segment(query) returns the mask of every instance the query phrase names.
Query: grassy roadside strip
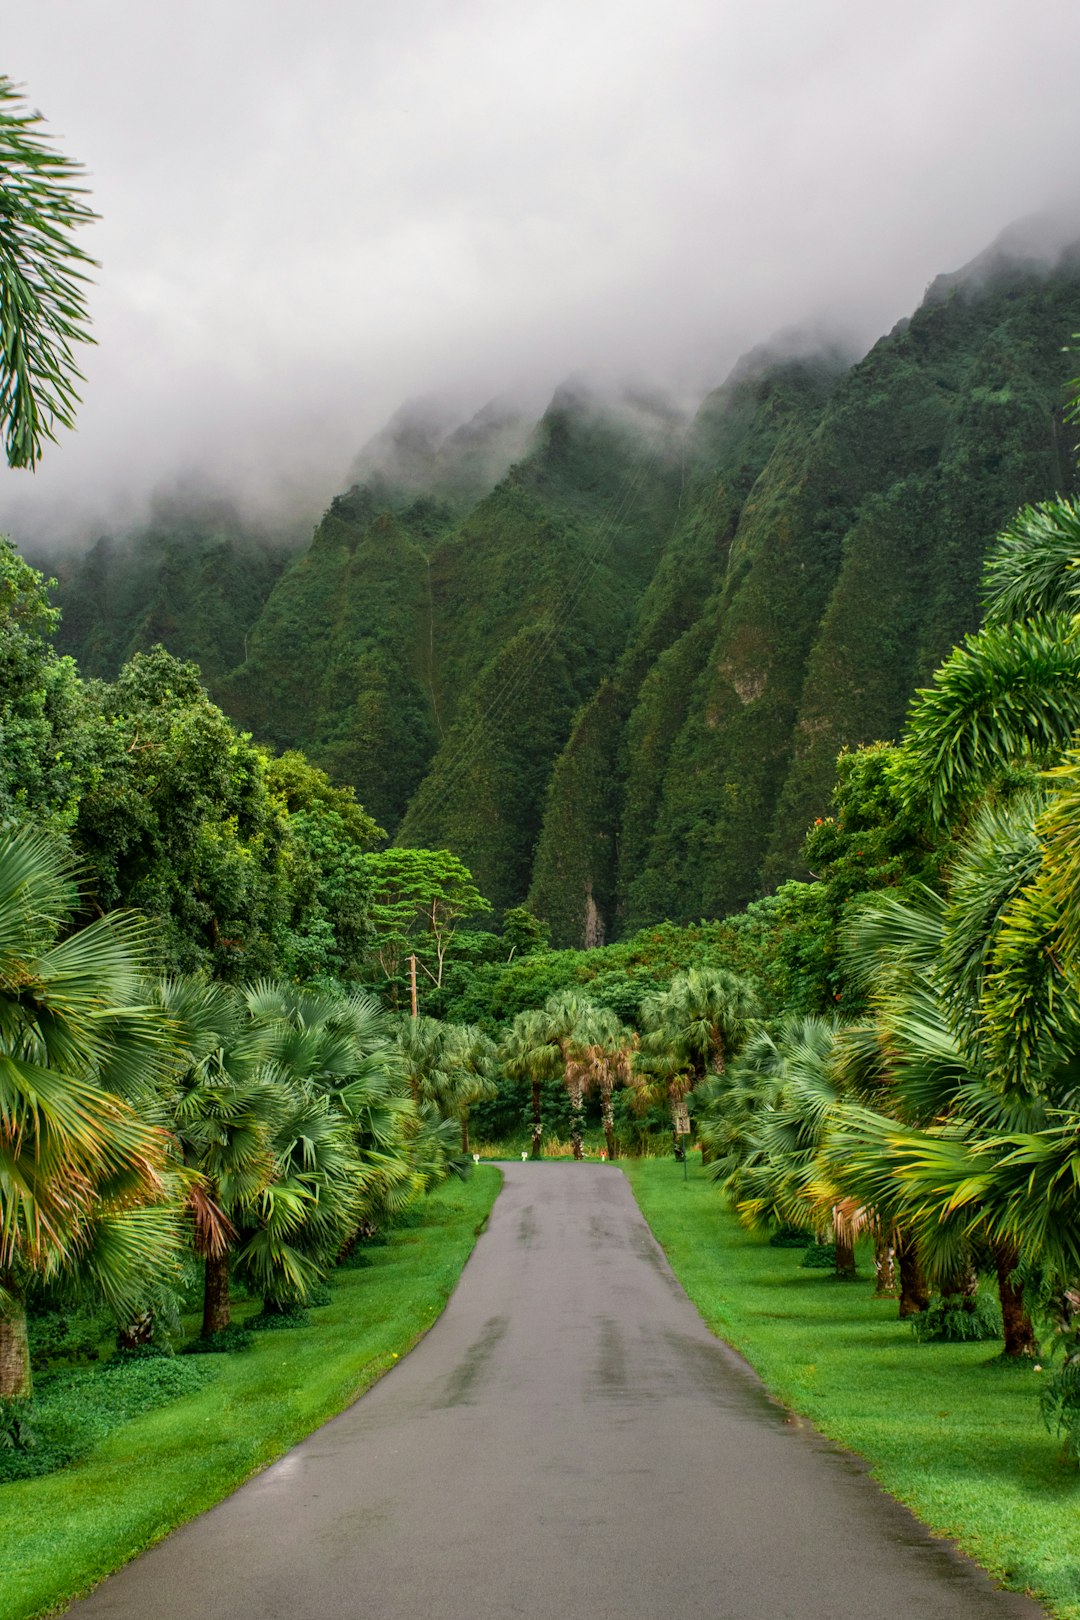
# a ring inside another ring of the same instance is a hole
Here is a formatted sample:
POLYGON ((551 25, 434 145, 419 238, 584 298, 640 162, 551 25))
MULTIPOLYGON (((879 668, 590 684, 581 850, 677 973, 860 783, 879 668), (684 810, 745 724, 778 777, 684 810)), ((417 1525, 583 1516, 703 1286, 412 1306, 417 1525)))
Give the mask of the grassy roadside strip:
POLYGON ((454 1182, 437 1190, 424 1204, 422 1223, 395 1232, 388 1246, 372 1248, 368 1265, 333 1274, 331 1304, 313 1311, 309 1326, 258 1334, 250 1350, 212 1357, 214 1373, 204 1387, 121 1427, 85 1459, 57 1473, 0 1487, 0 1618, 16 1620, 55 1611, 170 1531, 220 1500, 245 1479, 351 1403, 419 1339, 441 1312, 473 1247, 502 1181, 498 1170, 484 1166, 465 1184, 454 1182))
POLYGON ((1038 1596, 1063 1620, 1080 1620, 1080 1482, 1058 1462, 1056 1445, 1042 1427, 1037 1408, 1038 1373, 990 1363, 994 1345, 920 1345, 896 1316, 895 1300, 874 1300, 868 1264, 865 1283, 843 1284, 820 1272, 799 1270, 799 1251, 773 1249, 738 1226, 697 1164, 684 1185, 681 1168, 670 1161, 626 1161, 621 1162, 644 1215, 682 1284, 712 1330, 746 1356, 775 1395, 834 1440, 869 1460, 874 1477, 936 1532, 953 1539, 1006 1586, 1038 1596))

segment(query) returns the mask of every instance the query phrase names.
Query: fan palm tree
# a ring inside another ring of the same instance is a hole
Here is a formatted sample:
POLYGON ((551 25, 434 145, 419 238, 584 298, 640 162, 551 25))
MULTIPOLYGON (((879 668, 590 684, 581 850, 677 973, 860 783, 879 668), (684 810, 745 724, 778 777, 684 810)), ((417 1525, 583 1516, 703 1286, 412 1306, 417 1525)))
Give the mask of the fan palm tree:
MULTIPOLYGON (((822 1175, 820 1153, 843 1100, 843 1081, 833 1061, 840 1025, 832 1018, 789 1016, 783 1020, 772 1043, 757 1043, 758 1072, 765 1085, 756 1106, 747 1108, 745 1098, 739 1098, 745 1133, 736 1162, 722 1183, 742 1221, 753 1229, 770 1230, 786 1225, 832 1232, 836 1248, 835 1273, 844 1278, 855 1276, 854 1239, 869 1224, 863 1206, 840 1191, 832 1180, 822 1175)), ((723 1109, 723 1092, 716 1088, 716 1103, 723 1109)))
POLYGON ((580 1162, 583 1156, 584 1116, 584 1098, 595 1073, 591 1054, 595 1038, 600 1036, 602 1021, 595 1005, 575 990, 564 990, 549 997, 541 1012, 541 1026, 547 1040, 558 1049, 564 1082, 570 1100, 571 1116, 571 1137, 573 1157, 580 1162))
MULTIPOLYGON (((293 1157, 292 1171, 277 1201, 281 1232, 290 1231, 294 1250, 307 1243, 310 1257, 324 1267, 330 1241, 337 1241, 338 1253, 348 1251, 359 1238, 376 1230, 386 1218, 398 1214, 446 1173, 447 1146, 423 1117, 423 1103, 411 1099, 394 1019, 371 997, 360 993, 342 996, 307 990, 276 981, 262 981, 243 992, 250 1015, 264 1026, 270 1053, 270 1073, 309 1114, 316 1105, 329 1110, 348 1136, 349 1153, 326 1119, 306 1148, 306 1164, 302 1169, 293 1157), (320 1170, 316 1146, 331 1157, 320 1170), (317 1200, 309 1197, 313 1186, 322 1190, 317 1200), (350 1164, 343 1174, 330 1166, 350 1164)), ((269 1216, 274 1200, 273 1188, 267 1191, 264 1215, 269 1216)))
POLYGON ((493 1071, 496 1048, 494 1042, 475 1026, 451 1024, 423 1016, 401 1021, 398 1032, 398 1044, 414 1102, 432 1104, 442 1117, 459 1121, 462 1154, 469 1154, 468 1112, 474 1103, 494 1097, 497 1091, 493 1071))
POLYGON ((722 1075, 729 1058, 735 1055, 753 1028, 759 1010, 756 995, 747 981, 723 968, 696 968, 675 976, 666 991, 646 998, 642 1006, 644 1034, 635 1067, 635 1088, 644 1104, 666 1096, 671 1113, 676 1156, 681 1157, 689 1128, 688 1096, 708 1075, 722 1075))
POLYGON ((450 1025, 447 1037, 450 1047, 450 1070, 452 1086, 444 1105, 445 1110, 460 1123, 460 1151, 467 1156, 470 1152, 469 1125, 470 1110, 475 1103, 495 1099, 498 1090, 495 1075, 496 1043, 475 1025, 450 1025))
POLYGON ((640 1046, 638 1035, 623 1025, 616 1015, 608 1008, 596 1007, 589 1025, 585 1054, 589 1067, 589 1087, 599 1093, 607 1159, 612 1162, 619 1156, 614 1126, 614 1091, 619 1086, 629 1086, 632 1080, 634 1055, 640 1046))
POLYGON ((78 899, 70 859, 57 842, 40 832, 21 828, 0 834, 0 1398, 26 1396, 30 1388, 24 1297, 27 1275, 74 1277, 122 1314, 135 1309, 148 1278, 171 1265, 181 1246, 178 1182, 170 1173, 168 1136, 102 1083, 107 1073, 116 1086, 152 1086, 166 1071, 172 1054, 170 1030, 143 998, 142 981, 149 963, 146 925, 129 914, 113 914, 63 938, 78 899))
POLYGON ((763 1026, 750 1035, 742 1051, 722 1075, 707 1077, 698 1090, 698 1133, 704 1149, 709 1153, 709 1177, 720 1185, 728 1202, 735 1207, 743 1196, 742 1170, 748 1163, 752 1164, 757 1153, 757 1117, 763 1108, 773 1105, 783 1076, 784 1060, 778 1040, 763 1026))
POLYGON ((268 1072, 271 1054, 268 1025, 250 1017, 240 994, 228 986, 182 978, 164 982, 158 989, 159 1006, 174 1028, 181 1056, 163 1093, 169 1128, 185 1166, 198 1176, 199 1201, 195 1208, 196 1252, 205 1260, 203 1334, 207 1338, 230 1325, 230 1272, 242 1221, 275 1176, 272 1128, 277 1101, 268 1072))
POLYGON ((276 1078, 269 1136, 274 1172, 245 1214, 236 1268, 249 1287, 263 1295, 264 1312, 280 1311, 304 1303, 314 1286, 327 1274, 364 1212, 365 1177, 363 1164, 347 1117, 309 1080, 280 1076, 276 1078))
POLYGON ((543 1082, 556 1076, 562 1070, 562 1056, 559 1047, 551 1036, 549 1024, 537 1009, 529 1009, 518 1014, 505 1033, 498 1047, 498 1061, 510 1079, 529 1082, 530 1088, 531 1140, 531 1158, 542 1158, 543 1140, 542 1093, 543 1082))

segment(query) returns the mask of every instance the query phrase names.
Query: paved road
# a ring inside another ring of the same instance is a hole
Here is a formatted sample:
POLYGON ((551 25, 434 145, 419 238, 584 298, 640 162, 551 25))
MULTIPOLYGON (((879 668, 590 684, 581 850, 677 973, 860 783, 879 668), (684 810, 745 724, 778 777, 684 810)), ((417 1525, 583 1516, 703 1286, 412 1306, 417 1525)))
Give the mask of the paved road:
POLYGON ((641 1218, 626 1181, 613 1167, 553 1163, 509 1166, 503 1191, 446 1313, 414 1352, 357 1403, 223 1503, 120 1572, 72 1610, 79 1620, 421 1620, 869 1620, 968 1620, 1042 1615, 1035 1604, 995 1591, 987 1577, 928 1535, 865 1477, 860 1465, 782 1414, 735 1356, 708 1334, 641 1218))

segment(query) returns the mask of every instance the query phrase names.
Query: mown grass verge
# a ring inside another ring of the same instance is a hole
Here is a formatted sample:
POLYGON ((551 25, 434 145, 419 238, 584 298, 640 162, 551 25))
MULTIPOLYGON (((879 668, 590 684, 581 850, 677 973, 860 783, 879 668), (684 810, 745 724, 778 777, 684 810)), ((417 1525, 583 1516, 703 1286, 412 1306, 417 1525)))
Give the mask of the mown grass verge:
POLYGON ((366 1265, 333 1273, 330 1304, 312 1311, 309 1325, 256 1335, 249 1350, 197 1359, 211 1366, 204 1386, 117 1428, 84 1459, 54 1474, 0 1486, 0 1618, 18 1620, 53 1612, 183 1522, 216 1503, 247 1478, 349 1404, 414 1345, 441 1312, 483 1226, 502 1179, 494 1168, 484 1166, 466 1183, 452 1182, 425 1200, 418 1224, 395 1231, 388 1245, 371 1248, 366 1265))
POLYGON ((740 1227, 696 1162, 685 1185, 681 1167, 670 1161, 621 1161, 641 1209, 684 1287, 712 1330, 743 1354, 777 1396, 837 1442, 867 1458, 876 1479, 936 1532, 952 1538, 1006 1586, 1038 1596, 1063 1620, 1080 1620, 1080 1480, 1060 1463, 1058 1447, 1042 1427, 1037 1406, 1038 1373, 993 1362, 993 1343, 918 1345, 909 1327, 897 1320, 895 1300, 873 1299, 868 1255, 860 1283, 840 1283, 824 1272, 799 1269, 799 1251, 772 1248, 740 1227))

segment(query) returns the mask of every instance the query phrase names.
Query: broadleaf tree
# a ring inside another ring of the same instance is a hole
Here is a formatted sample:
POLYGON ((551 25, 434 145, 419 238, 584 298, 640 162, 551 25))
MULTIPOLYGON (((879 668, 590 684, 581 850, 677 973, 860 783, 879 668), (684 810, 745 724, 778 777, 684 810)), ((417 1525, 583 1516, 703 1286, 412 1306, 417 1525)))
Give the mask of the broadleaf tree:
POLYGON ((400 976, 406 956, 414 953, 421 967, 435 985, 441 987, 446 959, 461 921, 492 912, 491 904, 479 891, 467 866, 449 851, 418 848, 391 848, 368 857, 373 894, 371 919, 375 930, 374 957, 387 979, 394 980, 400 976))

